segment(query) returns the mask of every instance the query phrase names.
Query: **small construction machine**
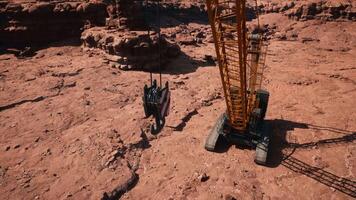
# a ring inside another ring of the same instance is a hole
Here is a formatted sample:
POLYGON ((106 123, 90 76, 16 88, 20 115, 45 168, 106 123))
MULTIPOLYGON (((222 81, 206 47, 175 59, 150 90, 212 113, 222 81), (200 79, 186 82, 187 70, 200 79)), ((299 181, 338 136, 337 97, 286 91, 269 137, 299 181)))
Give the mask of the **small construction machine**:
MULTIPOLYGON (((257 28, 253 34, 247 31, 246 22, 246 0, 206 0, 207 8, 214 41, 227 109, 219 118, 210 133, 205 144, 205 148, 210 151, 216 150, 216 145, 219 139, 224 138, 230 143, 252 147, 256 149, 255 163, 263 165, 266 164, 268 148, 270 137, 268 131, 263 131, 263 123, 266 113, 269 97, 269 93, 261 88, 266 56, 267 46, 264 42, 259 23, 259 18, 258 13, 255 14, 257 19, 257 28)), ((258 9, 256 0, 256 9, 256 13, 258 9)))

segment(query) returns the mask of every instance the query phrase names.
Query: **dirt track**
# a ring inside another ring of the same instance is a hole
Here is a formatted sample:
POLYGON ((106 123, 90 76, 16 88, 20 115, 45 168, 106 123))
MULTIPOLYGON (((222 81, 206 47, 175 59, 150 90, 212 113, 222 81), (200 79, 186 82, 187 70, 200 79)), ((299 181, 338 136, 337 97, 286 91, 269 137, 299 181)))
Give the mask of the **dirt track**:
MULTIPOLYGON (((270 41, 264 85, 271 94, 266 122, 274 137, 271 149, 269 167, 256 166, 253 161, 254 150, 223 146, 220 153, 207 152, 204 148, 205 139, 217 118, 225 108, 218 68, 204 61, 205 54, 214 55, 213 43, 181 46, 183 53, 169 65, 163 73, 163 79, 169 81, 172 91, 172 108, 163 131, 157 136, 150 135, 147 130, 152 120, 144 118, 141 99, 143 85, 149 81, 148 73, 133 71, 122 71, 110 66, 101 52, 96 50, 87 52, 75 45, 58 45, 37 51, 35 56, 23 59, 17 58, 10 54, 0 54, 0 199, 98 199, 104 196, 126 199, 233 199, 333 199, 351 199, 356 197, 356 148, 355 144, 356 132, 356 59, 356 22, 321 22, 317 20, 295 22, 274 13, 261 16, 267 24, 275 24, 278 31, 290 25, 299 36, 294 40, 289 38, 283 41, 273 37, 270 41), (120 191, 126 183, 129 191, 120 191)), ((203 24, 192 24, 187 28, 208 26, 203 24)))

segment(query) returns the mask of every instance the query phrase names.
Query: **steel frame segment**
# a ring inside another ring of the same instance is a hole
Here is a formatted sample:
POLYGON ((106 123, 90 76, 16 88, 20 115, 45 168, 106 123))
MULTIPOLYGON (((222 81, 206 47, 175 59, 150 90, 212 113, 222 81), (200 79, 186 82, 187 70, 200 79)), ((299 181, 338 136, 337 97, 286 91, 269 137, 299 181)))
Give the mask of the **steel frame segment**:
POLYGON ((248 121, 247 104, 247 96, 246 75, 246 68, 247 50, 247 46, 246 35, 247 37, 245 9, 246 0, 236 0, 236 12, 237 32, 239 53, 240 81, 240 93, 242 105, 242 114, 241 118, 242 118, 244 123, 242 128, 246 129, 248 121))
MULTIPOLYGON (((229 115, 230 124, 235 128, 239 130, 244 130, 243 118, 241 116, 242 110, 241 103, 239 102, 241 91, 240 93, 241 84, 241 80, 239 76, 240 72, 234 68, 239 67, 231 63, 237 63, 237 62, 239 58, 237 58, 232 55, 227 53, 231 51, 229 49, 227 52, 227 44, 224 42, 230 40, 229 44, 233 46, 237 46, 239 42, 237 40, 229 39, 225 39, 223 36, 222 41, 222 48, 224 52, 225 61, 227 65, 225 66, 227 70, 229 79, 230 81, 228 87, 228 91, 230 94, 231 107, 232 111, 230 117, 229 115), (231 72, 235 71, 235 73, 231 72)), ((233 19, 236 14, 232 13, 228 13, 229 17, 225 18, 219 17, 218 20, 221 25, 221 29, 220 30, 222 34, 220 35, 224 36, 227 35, 225 36, 231 35, 226 32, 226 29, 222 29, 223 27, 223 21, 221 21, 221 19, 226 20, 233 19)), ((226 16, 227 14, 225 13, 222 15, 226 16)), ((231 0, 229 3, 233 3, 231 0)), ((237 50, 237 54, 238 52, 240 50, 237 50)), ((224 4, 222 7, 224 8, 224 4)))
POLYGON ((212 29, 219 66, 225 97, 227 108, 228 120, 231 126, 236 129, 242 131, 246 129, 248 121, 248 112, 247 108, 248 104, 247 99, 246 70, 247 52, 247 40, 246 25, 245 6, 246 0, 232 0, 228 1, 210 0, 206 0, 207 4, 209 19, 212 29), (237 34, 237 38, 229 37, 230 33, 225 31, 232 31, 237 34), (233 20, 236 19, 236 24, 232 25, 226 23, 226 20, 233 20), (233 4, 231 9, 229 4, 233 4))
POLYGON ((263 42, 262 37, 259 33, 258 38, 251 38, 249 39, 250 49, 248 49, 248 62, 246 62, 248 67, 249 73, 249 77, 248 79, 249 83, 248 108, 248 112, 250 113, 252 112, 254 108, 258 106, 256 100, 256 91, 261 88, 263 78, 263 74, 265 67, 265 62, 267 50, 267 46, 263 42), (252 43, 254 42, 259 42, 257 43, 252 43))
POLYGON ((211 23, 212 32, 214 40, 217 57, 219 65, 220 77, 221 75, 223 89, 227 108, 227 113, 230 118, 232 112, 231 105, 230 97, 228 96, 227 87, 224 80, 229 81, 229 79, 226 72, 225 61, 223 60, 223 56, 219 46, 220 40, 219 41, 220 36, 218 34, 217 26, 216 17, 218 10, 218 1, 216 0, 206 0, 208 13, 209 19, 210 25, 211 23))

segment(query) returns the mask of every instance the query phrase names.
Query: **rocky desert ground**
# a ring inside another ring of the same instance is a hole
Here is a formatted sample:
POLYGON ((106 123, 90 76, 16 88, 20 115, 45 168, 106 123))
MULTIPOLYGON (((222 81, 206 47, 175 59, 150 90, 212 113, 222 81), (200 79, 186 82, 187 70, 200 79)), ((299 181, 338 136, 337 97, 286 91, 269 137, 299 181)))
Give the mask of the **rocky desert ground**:
POLYGON ((263 86, 271 95, 265 123, 273 137, 270 148, 268 167, 254 164, 254 150, 221 144, 217 153, 209 152, 204 149, 205 140, 219 115, 226 110, 214 47, 204 1, 161 1, 161 22, 163 39, 159 40, 154 30, 147 36, 147 27, 157 25, 154 2, 147 4, 138 1, 45 1, 7 0, 0 3, 0 199, 200 199, 204 200, 217 199, 355 199, 356 193, 356 2, 351 0, 297 0, 291 1, 269 0, 259 1, 258 8, 253 7, 253 2, 249 2, 248 9, 249 28, 253 29, 258 11, 265 36, 269 44, 263 86), (145 119, 142 104, 143 85, 149 83, 149 70, 157 71, 157 45, 161 41, 163 81, 169 81, 172 94, 170 114, 167 118, 165 127, 158 135, 152 135, 148 130, 154 119, 145 119))

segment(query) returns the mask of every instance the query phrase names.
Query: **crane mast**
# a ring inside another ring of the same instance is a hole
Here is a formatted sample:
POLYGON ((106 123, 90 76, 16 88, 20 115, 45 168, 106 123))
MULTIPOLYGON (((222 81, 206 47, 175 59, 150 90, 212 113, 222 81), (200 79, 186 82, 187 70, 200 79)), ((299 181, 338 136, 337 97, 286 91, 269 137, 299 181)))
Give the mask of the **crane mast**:
POLYGON ((269 132, 264 130, 264 119, 268 105, 269 93, 261 88, 263 73, 265 66, 265 62, 267 47, 264 43, 259 23, 257 0, 254 1, 256 7, 257 25, 257 33, 249 33, 246 24, 246 0, 206 0, 209 20, 212 30, 222 83, 226 104, 226 113, 222 114, 211 131, 205 144, 205 148, 210 151, 214 151, 218 140, 222 136, 226 138, 228 142, 246 145, 256 148, 255 162, 258 164, 266 164, 269 141, 269 132))
MULTIPOLYGON (((231 126, 237 130, 242 131, 246 130, 252 110, 256 105, 255 91, 261 87, 265 56, 266 49, 262 43, 262 36, 258 34, 248 36, 246 24, 246 0, 207 0, 207 9, 214 39, 216 52, 218 60, 221 78, 226 102, 228 120, 231 126)), ((255 2, 257 7, 257 0, 255 2)), ((258 24, 259 27, 259 19, 258 24)))

